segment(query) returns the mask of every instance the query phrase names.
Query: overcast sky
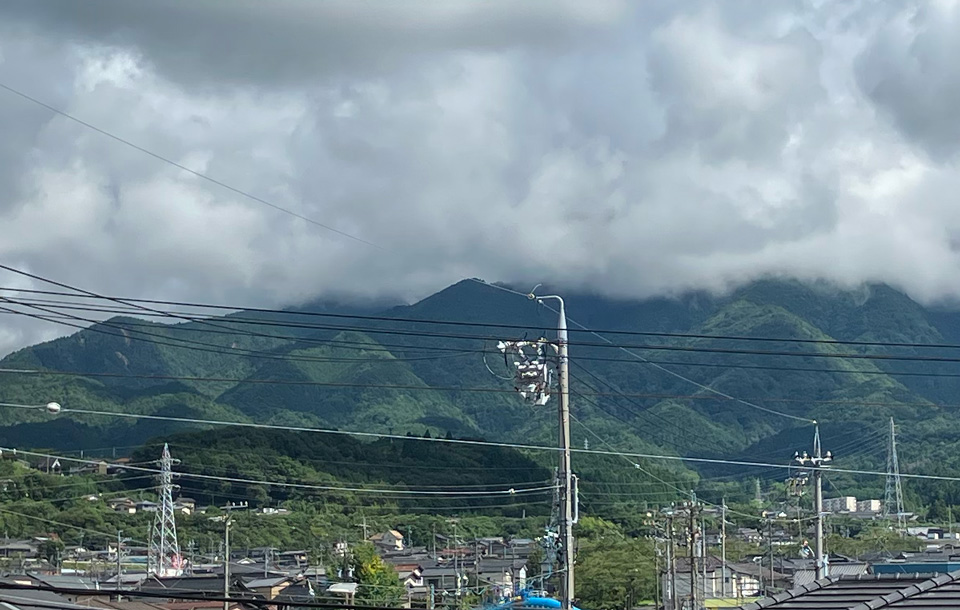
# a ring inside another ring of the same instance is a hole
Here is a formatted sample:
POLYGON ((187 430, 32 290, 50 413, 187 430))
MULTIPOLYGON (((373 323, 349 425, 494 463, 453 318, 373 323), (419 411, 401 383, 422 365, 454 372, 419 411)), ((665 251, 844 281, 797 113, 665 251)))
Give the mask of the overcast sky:
MULTIPOLYGON (((380 247, 366 246, 215 186, 0 88, 0 262, 93 290, 119 295, 260 305, 287 305, 332 295, 419 298, 467 276, 522 283, 548 282, 620 295, 674 294, 692 288, 719 289, 771 273, 841 282, 887 281, 924 300, 960 295, 960 171, 957 164, 960 145, 960 3, 822 0, 737 2, 574 0, 393 1, 5 0, 0 4, 0 82, 162 156, 380 247)), ((57 332, 51 327, 3 318, 0 322, 0 354, 57 332)), ((0 286, 42 286, 0 272, 0 286)))

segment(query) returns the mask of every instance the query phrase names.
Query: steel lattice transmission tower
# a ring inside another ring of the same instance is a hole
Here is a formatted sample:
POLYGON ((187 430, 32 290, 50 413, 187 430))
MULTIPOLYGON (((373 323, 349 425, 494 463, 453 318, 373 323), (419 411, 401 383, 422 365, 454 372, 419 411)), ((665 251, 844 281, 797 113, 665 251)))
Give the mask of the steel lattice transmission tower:
POLYGON ((883 508, 883 517, 889 519, 896 518, 898 532, 903 533, 906 527, 902 488, 896 445, 896 434, 894 420, 891 416, 889 426, 887 469, 887 475, 883 508))
POLYGON ((172 496, 174 485, 172 467, 175 462, 171 457, 167 443, 165 445, 159 463, 161 467, 160 480, 160 505, 153 524, 150 541, 148 561, 148 573, 160 576, 176 576, 182 574, 182 560, 177 538, 173 501, 172 496))

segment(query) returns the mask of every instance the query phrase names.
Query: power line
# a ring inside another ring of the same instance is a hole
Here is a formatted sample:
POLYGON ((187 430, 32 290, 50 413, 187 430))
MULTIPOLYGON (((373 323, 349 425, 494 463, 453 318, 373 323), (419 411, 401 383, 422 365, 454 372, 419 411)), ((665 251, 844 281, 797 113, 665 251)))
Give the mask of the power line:
MULTIPOLYGON (((418 436, 304 427, 277 426, 265 424, 157 416, 73 409, 64 409, 64 412, 76 412, 100 415, 118 415, 124 417, 178 421, 189 423, 286 430, 294 432, 305 432, 379 438, 392 438, 417 442, 435 442, 479 446, 510 448, 526 450, 555 452, 561 450, 557 447, 527 444, 485 441, 465 439, 430 438, 418 436)), ((600 455, 625 455, 629 457, 699 463, 716 464, 785 470, 795 469, 795 465, 714 458, 654 454, 620 451, 616 452, 591 449, 570 448, 573 453, 600 455)), ((8 448, 0 448, 0 451, 8 451, 43 457, 56 457, 70 461, 88 463, 98 463, 94 460, 67 457, 8 448)), ((951 477, 942 475, 908 474, 901 473, 901 477, 929 480, 952 481, 960 482, 960 477, 951 477)), ((840 468, 831 466, 830 471, 857 475, 886 476, 886 472, 840 468)), ((42 405, 15 405, 25 408, 42 408, 42 405)), ((255 484, 271 485, 271 482, 255 482, 255 484)), ((138 469, 150 472, 156 472, 148 469, 138 469)))
MULTIPOLYGON (((488 322, 455 320, 436 320, 393 316, 334 313, 210 304, 204 303, 123 297, 96 297, 63 292, 7 287, 0 287, 0 291, 17 292, 81 298, 97 298, 182 307, 278 314, 293 316, 306 316, 440 325, 449 326, 478 327, 547 332, 556 328, 488 322)), ((771 337, 652 331, 636 331, 612 329, 596 329, 584 327, 579 329, 568 329, 572 333, 595 333, 613 335, 712 340, 789 343, 824 345, 842 345, 846 346, 916 348, 960 349, 960 344, 846 340, 834 339, 813 339, 789 337, 771 337)), ((505 288, 479 280, 473 280, 486 285, 500 289, 505 288)), ((506 289, 510 293, 526 296, 519 292, 506 289)))
MULTIPOLYGON (((324 491, 334 491, 356 493, 366 493, 401 496, 434 496, 465 497, 509 496, 547 492, 553 492, 555 485, 543 485, 535 487, 515 488, 476 491, 405 489, 396 489, 324 485, 281 481, 261 480, 196 473, 184 471, 176 471, 176 476, 180 477, 255 485, 324 491)), ((52 458, 81 463, 97 463, 96 461, 83 458, 77 458, 11 448, 4 448, 5 451, 15 451, 21 454, 52 458)), ((134 466, 123 466, 128 470, 160 474, 160 470, 134 466)))
MULTIPOLYGON (((711 353, 731 355, 816 358, 827 359, 937 363, 960 363, 960 357, 903 355, 850 352, 843 353, 723 348, 653 344, 617 344, 596 332, 586 330, 605 342, 569 342, 571 346, 618 349, 641 361, 709 392, 722 393, 663 366, 631 350, 664 351, 673 351, 685 353, 711 353)), ((5 308, 8 313, 19 314, 84 330, 103 332, 95 326, 105 326, 163 339, 154 343, 189 349, 234 355, 248 355, 252 357, 296 360, 300 358, 288 355, 268 355, 263 352, 241 348, 231 348, 225 353, 222 346, 145 331, 132 331, 118 325, 67 314, 42 306, 0 296, 0 301, 45 312, 58 317, 42 316, 5 308), (84 327, 63 322, 60 317, 85 322, 94 326, 84 327), (178 341, 185 345, 172 344, 168 341, 178 341)), ((311 329, 414 337, 490 341, 499 339, 491 335, 447 333, 351 326, 319 325, 297 325, 292 326, 311 329)), ((226 329, 232 333, 277 339, 275 335, 251 332, 211 323, 206 319, 154 311, 155 314, 226 329)), ((247 323, 271 326, 290 326, 290 323, 245 320, 231 317, 230 323, 247 323)), ((810 423, 806 419, 771 411, 775 414, 810 423)), ((700 366, 694 363, 675 362, 676 366, 700 366)), ((604 358, 585 356, 579 359, 604 360, 604 358)), ((762 406, 750 403, 751 408, 765 410, 762 406)), ((316 358, 301 357, 309 361, 316 358)), ((622 358, 613 361, 625 362, 622 358)))
MULTIPOLYGON (((960 373, 874 369, 820 368, 775 365, 760 365, 728 362, 666 361, 646 358, 642 361, 628 359, 587 355, 578 355, 577 361, 611 362, 629 364, 655 364, 667 366, 816 373, 844 375, 875 375, 902 377, 960 378, 960 373)), ((178 324, 163 327, 164 332, 181 331, 193 334, 202 333, 232 336, 241 335, 266 337, 286 340, 296 343, 308 343, 323 346, 333 346, 361 351, 381 351, 392 356, 391 347, 408 352, 425 350, 452 352, 449 357, 468 356, 472 354, 500 354, 494 350, 457 348, 438 346, 420 347, 411 343, 401 344, 379 341, 375 343, 334 339, 319 339, 304 336, 269 334, 252 335, 240 329, 219 331, 203 328, 188 328, 184 325, 178 324)), ((40 316, 10 309, 0 309, 0 314, 27 316, 84 330, 119 337, 123 335, 103 331, 96 326, 109 323, 63 314, 52 314, 40 316), (93 326, 82 326, 63 322, 63 320, 76 320, 89 321, 93 326)), ((382 363, 446 359, 448 355, 434 356, 394 356, 390 358, 366 358, 308 357, 308 361, 337 362, 360 361, 372 361, 382 363)), ((299 328, 314 328, 307 325, 292 324, 237 318, 230 318, 229 323, 254 324, 268 326, 291 326, 299 328)), ((157 324, 124 319, 120 325, 109 325, 114 328, 138 327, 157 328, 157 324)), ((66 309, 103 312, 100 308, 74 307, 59 305, 57 309, 66 309)), ((276 359, 299 360, 297 356, 275 354, 276 359)), ((15 301, 16 305, 24 306, 35 305, 37 301, 15 301)), ((255 357, 270 357, 261 355, 265 352, 257 352, 255 357)), ((229 355, 246 355, 217 351, 229 355)), ((170 345, 179 348, 190 348, 180 345, 170 345)), ((357 328, 357 333, 369 330, 357 328)), ((161 345, 169 345, 162 342, 152 342, 161 345)), ((138 313, 137 315, 162 315, 138 313)), ((322 326, 315 330, 326 330, 322 326)), ((209 344, 224 349, 228 348, 209 344)))
MULTIPOLYGON (((570 342, 571 345, 594 347, 610 347, 626 351, 630 349, 678 351, 684 352, 779 356, 792 357, 868 359, 904 361, 941 362, 960 362, 960 358, 940 356, 915 356, 883 354, 806 352, 775 350, 742 349, 654 344, 617 344, 595 331, 577 322, 572 322, 582 331, 600 338, 604 343, 570 342)), ((134 300, 126 301, 119 298, 102 295, 8 266, 0 263, 0 269, 80 293, 88 297, 115 302, 148 312, 186 321, 192 321, 237 332, 234 328, 211 323, 207 320, 159 310, 139 305, 134 300)), ((323 330, 354 330, 362 332, 465 339, 494 340, 498 337, 486 335, 473 335, 359 327, 324 325, 323 330)), ((424 322, 420 320, 406 318, 401 319, 382 316, 366 316, 365 318, 386 321, 424 322)), ((476 280, 484 285, 516 295, 528 296, 508 288, 476 280)), ((479 326, 468 322, 456 322, 455 325, 479 326)), ((518 325, 496 325, 514 328, 526 328, 518 325)), ((938 345, 936 347, 954 347, 960 350, 960 346, 938 345)), ((439 321, 430 321, 439 324, 450 325, 451 323, 439 321)), ((9 302, 17 302, 4 296, 0 298, 9 302)), ((681 376, 686 381, 697 384, 697 382, 681 376)), ((664 370, 672 375, 680 375, 672 371, 664 370)), ((822 343, 837 343, 825 339, 822 343)), ((916 344, 933 348, 931 344, 916 344)), ((634 357, 642 358, 629 351, 634 357)), ((26 305, 40 309, 36 305, 26 305)), ((271 326, 277 323, 267 322, 271 326)), ((821 340, 809 340, 816 343, 821 340)))
MULTIPOLYGON (((623 351, 647 363, 661 371, 681 380, 696 386, 703 390, 737 402, 754 409, 797 421, 811 421, 804 418, 774 410, 743 399, 737 398, 694 380, 663 366, 650 363, 643 357, 622 346, 617 346, 623 351)), ((613 342, 599 334, 588 330, 585 326, 572 319, 568 318, 569 323, 589 332, 614 347, 613 342)), ((529 296, 515 291, 477 280, 482 284, 521 296, 529 296)), ((549 305, 544 304, 544 306, 554 311, 549 305)))
MULTIPOLYGON (((34 369, 0 368, 0 373, 34 375, 144 379, 220 383, 226 382, 291 386, 310 386, 336 388, 347 388, 478 393, 501 394, 513 394, 516 390, 501 388, 389 384, 372 384, 337 382, 319 382, 307 380, 290 380, 200 376, 155 375, 118 373, 93 373, 52 371, 34 369)), ((903 402, 826 399, 813 399, 773 397, 753 399, 781 403, 886 407, 960 408, 960 404, 927 402, 903 402)), ((741 402, 745 399, 722 395, 608 392, 578 392, 582 396, 596 396, 666 400, 708 400, 741 402)), ((793 417, 800 421, 809 422, 813 421, 803 418, 793 417)), ((77 414, 83 411, 70 409, 77 414)), ((102 414, 107 412, 96 411, 93 413, 102 414)), ((0 402, 0 407, 9 406, 0 402)))
POLYGON ((202 173, 145 148, 63 111, 4 83, 0 83, 0 88, 42 107, 54 113, 122 144, 170 165, 189 174, 246 198, 324 229, 328 231, 357 242, 382 250, 382 247, 374 243, 323 223, 257 196, 202 173))

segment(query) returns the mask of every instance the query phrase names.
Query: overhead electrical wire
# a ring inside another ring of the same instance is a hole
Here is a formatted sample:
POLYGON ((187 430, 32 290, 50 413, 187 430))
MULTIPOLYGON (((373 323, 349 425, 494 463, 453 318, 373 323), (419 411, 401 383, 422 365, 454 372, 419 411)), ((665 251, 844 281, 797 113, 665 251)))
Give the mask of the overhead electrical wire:
MULTIPOLYGON (((568 345, 586 347, 611 348, 622 350, 635 358, 647 360, 629 350, 677 351, 682 352, 794 357, 929 362, 941 362, 960 363, 960 357, 903 355, 850 352, 846 353, 748 349, 685 345, 645 344, 619 344, 569 318, 571 324, 600 339, 603 343, 570 341, 568 345)), ((458 339, 495 340, 500 337, 486 335, 447 333, 366 327, 329 325, 311 325, 312 328, 328 330, 353 331, 377 334, 458 339)), ((107 297, 1 264, 0 269, 23 275, 27 277, 83 293, 94 298, 120 301, 114 297, 107 297)), ((241 331, 222 324, 213 324, 208 320, 171 312, 166 312, 142 306, 136 306, 144 311, 180 320, 200 323, 237 332, 241 331)), ((529 296, 513 290, 492 284, 482 283, 487 286, 525 297, 529 296)), ((664 368, 663 371, 694 384, 700 383, 664 368)), ((52 313, 56 313, 40 306, 23 303, 22 305, 52 313)), ((16 304, 15 299, 0 296, 0 300, 16 304)), ((99 322, 78 317, 75 318, 95 325, 99 322)), ((268 325, 283 325, 276 322, 256 321, 268 325)), ((234 324, 242 320, 230 319, 234 324)), ((265 334, 266 338, 276 338, 265 334)), ((396 319, 385 318, 391 322, 396 319)), ((550 306, 544 305, 548 309, 553 310, 550 306)))
MULTIPOLYGON (((562 451, 559 447, 528 444, 461 439, 433 438, 385 433, 367 432, 305 427, 278 426, 266 424, 158 416, 74 409, 63 409, 63 412, 77 412, 89 414, 163 420, 200 424, 286 430, 290 431, 376 438, 391 438, 416 442, 434 442, 478 446, 509 448, 524 450, 554 452, 562 451)), ((572 453, 613 456, 624 455, 631 457, 683 462, 716 464, 785 470, 794 469, 795 465, 787 463, 775 463, 689 456, 666 455, 624 451, 608 451, 591 449, 571 448, 572 453)), ((0 447, 0 451, 17 451, 26 455, 47 456, 81 463, 97 463, 98 460, 71 457, 0 447)), ((842 468, 830 465, 823 470, 858 475, 887 477, 886 472, 842 468)), ((960 477, 911 473, 901 473, 901 478, 960 482, 960 477)), ((42 409, 45 405, 14 405, 25 408, 42 409)), ((154 470, 142 469, 151 472, 160 472, 154 470)))
MULTIPOLYGON (((516 390, 504 388, 390 384, 373 384, 338 382, 319 382, 307 380, 291 380, 204 376, 154 375, 144 374, 54 371, 39 369, 0 368, 0 374, 21 374, 26 375, 119 378, 199 382, 307 386, 339 388, 376 389, 414 391, 435 391, 498 394, 514 394, 516 390)), ((767 402, 848 406, 891 407, 960 408, 960 403, 870 401, 851 399, 814 399, 763 397, 767 402)), ((581 396, 596 396, 666 400, 697 400, 742 401, 740 398, 698 394, 599 392, 580 392, 581 396)), ((798 418, 808 424, 813 420, 798 418)))
MULTIPOLYGON (((960 373, 874 369, 821 368, 750 364, 731 362, 668 361, 648 359, 644 361, 579 354, 576 360, 586 361, 640 364, 655 364, 668 366, 815 373, 861 375, 876 375, 902 377, 960 378, 960 373)), ((426 351, 440 351, 455 352, 451 356, 467 356, 473 354, 500 354, 494 350, 457 348, 432 345, 422 346, 409 343, 405 344, 387 343, 379 340, 375 343, 334 339, 320 339, 304 336, 270 334, 266 335, 254 335, 324 346, 332 346, 363 351, 382 351, 390 355, 390 348, 396 348, 405 352, 426 351)), ((107 324, 101 321, 89 320, 92 326, 64 323, 64 320, 88 320, 63 314, 34 315, 11 309, 0 309, 0 314, 27 316, 92 332, 99 332, 97 325, 107 324)), ((428 356, 422 357, 396 356, 392 358, 377 358, 309 357, 310 361, 332 362, 369 360, 383 363, 442 359, 446 356, 428 356)), ((166 332, 176 331, 232 336, 248 334, 241 329, 222 331, 193 327, 187 328, 185 323, 161 327, 166 332)), ((154 323, 125 320, 116 328, 141 327, 157 329, 158 325, 154 323)), ((230 319, 231 323, 257 324, 269 326, 290 326, 282 323, 235 319, 230 319)), ((75 308, 60 305, 56 308, 77 309, 85 311, 102 311, 96 308, 75 308)), ((277 359, 288 359, 297 360, 297 356, 285 356, 277 354, 277 359)), ((24 306, 35 303, 16 301, 18 305, 24 306)), ((222 349, 235 349, 213 344, 209 344, 222 349)), ((120 337, 120 333, 103 333, 120 337)), ((175 345, 171 347, 188 348, 181 345, 175 345)), ((228 353, 228 355, 238 356, 243 354, 228 353)), ((357 329, 357 333, 369 329, 357 329)), ((167 343, 154 342, 163 345, 167 343)))
POLYGON ((256 202, 356 242, 382 250, 382 247, 370 241, 333 227, 238 188, 184 165, 123 138, 42 101, 26 93, 0 82, 0 88, 46 109, 73 122, 89 129, 126 146, 163 162, 169 165, 219 187, 256 202))
MULTIPOLYGON (((144 379, 221 383, 225 382, 276 385, 309 386, 336 388, 380 389, 415 391, 435 391, 504 394, 515 394, 515 390, 503 388, 385 384, 372 384, 337 382, 318 382, 307 380, 290 380, 201 376, 153 375, 146 375, 119 373, 95 373, 52 371, 39 369, 0 368, 0 373, 34 375, 144 379)), ((925 402, 903 402, 826 399, 804 399, 769 397, 763 397, 768 402, 852 406, 896 407, 960 408, 960 404, 925 402)), ((669 399, 686 400, 705 400, 738 401, 742 399, 698 394, 640 393, 610 392, 580 392, 581 396, 598 396, 665 400, 669 399)), ((800 419, 808 424, 813 420, 800 419)))
MULTIPOLYGON (((177 470, 175 476, 186 478, 265 486, 291 488, 307 490, 346 492, 353 493, 366 493, 395 496, 409 496, 413 497, 427 496, 472 497, 511 496, 544 492, 552 492, 556 485, 541 485, 533 487, 511 487, 507 489, 494 489, 463 491, 459 490, 444 490, 409 488, 399 489, 327 485, 286 481, 276 481, 214 475, 177 470)), ((78 463, 95 464, 99 461, 85 458, 77 458, 33 451, 9 448, 3 448, 4 451, 14 451, 19 454, 58 459, 78 463)), ((124 470, 161 474, 161 470, 125 465, 124 470)))
MULTIPOLYGON (((663 366, 651 363, 645 358, 622 346, 617 346, 623 351, 669 375, 696 386, 705 391, 742 404, 751 408, 796 421, 810 421, 812 420, 765 407, 750 401, 735 397, 692 379, 663 366)), ((567 316, 566 322, 589 332, 612 346, 613 342, 598 333, 591 331, 585 326, 567 316)), ((516 291, 492 284, 487 283, 480 280, 474 280, 484 285, 527 298, 532 295, 525 295, 516 291)), ((541 301, 541 305, 558 314, 557 310, 541 301)))
MULTIPOLYGON (((177 301, 110 296, 94 296, 64 292, 8 287, 0 287, 1 291, 83 298, 108 299, 180 307, 279 314, 289 316, 300 316, 355 319, 377 321, 427 324, 449 326, 480 327, 515 330, 553 332, 556 328, 547 326, 538 327, 525 325, 459 320, 437 320, 379 315, 369 315, 265 308, 177 301)), ((616 335, 690 339, 811 344, 910 348, 960 349, 960 344, 846 340, 832 339, 816 339, 789 337, 771 337, 652 331, 636 331, 612 329, 601 329, 584 327, 567 329, 571 333, 594 333, 616 335)), ((500 289, 504 288, 481 280, 473 279, 477 282, 500 289)), ((526 297, 522 292, 505 290, 526 297)))
MULTIPOLYGON (((178 338, 152 332, 128 329, 121 325, 93 320, 76 316, 65 316, 75 320, 90 323, 90 327, 67 322, 46 316, 27 312, 21 312, 0 306, 0 311, 6 311, 87 331, 119 337, 125 340, 134 340, 172 347, 236 357, 248 357, 258 359, 309 362, 333 362, 344 361, 344 358, 330 358, 277 353, 225 346, 178 338), (110 332, 103 330, 104 326, 117 329, 121 332, 110 332), (134 333, 148 337, 132 336, 124 333, 134 333), (182 345, 170 341, 180 341, 182 345)), ((434 360, 465 355, 472 353, 468 350, 453 353, 421 358, 411 357, 405 360, 429 359, 434 360)), ((388 364, 392 359, 400 359, 400 357, 378 359, 388 364)), ((0 302, 12 303, 10 299, 0 296, 0 302)), ((370 351, 386 351, 377 349, 376 344, 371 344, 370 351)), ((37 306, 30 306, 31 308, 49 311, 48 309, 37 306)), ((372 361, 377 359, 370 358, 363 361, 372 361)))

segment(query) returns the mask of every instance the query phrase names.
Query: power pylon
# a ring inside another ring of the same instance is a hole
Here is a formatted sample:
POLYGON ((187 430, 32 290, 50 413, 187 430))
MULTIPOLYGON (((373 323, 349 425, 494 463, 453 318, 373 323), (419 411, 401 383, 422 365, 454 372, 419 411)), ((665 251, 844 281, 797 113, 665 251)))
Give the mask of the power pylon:
POLYGON ((183 565, 177 538, 172 492, 174 487, 172 467, 174 463, 166 443, 160 461, 161 471, 159 476, 160 482, 160 507, 156 514, 152 529, 148 557, 148 573, 159 576, 178 576, 182 574, 183 565))
POLYGON ((883 518, 888 519, 896 519, 898 532, 902 534, 906 528, 905 514, 901 480, 897 453, 895 423, 891 416, 889 426, 887 469, 887 474, 883 507, 883 518))

